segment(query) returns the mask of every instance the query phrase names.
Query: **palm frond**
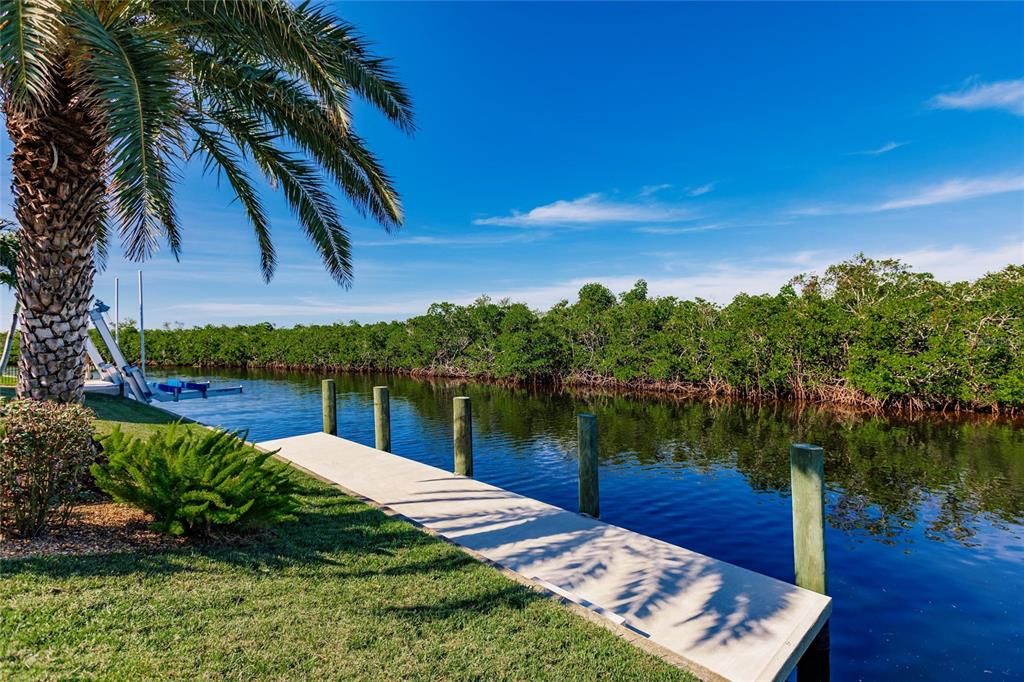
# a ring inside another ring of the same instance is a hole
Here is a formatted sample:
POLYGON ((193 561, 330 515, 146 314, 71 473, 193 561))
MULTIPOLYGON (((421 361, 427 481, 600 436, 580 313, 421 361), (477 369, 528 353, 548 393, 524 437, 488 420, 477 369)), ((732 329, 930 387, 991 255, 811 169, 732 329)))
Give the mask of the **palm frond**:
POLYGON ((316 36, 310 34, 302 15, 285 0, 195 0, 151 0, 151 10, 169 24, 178 24, 182 32, 192 36, 194 41, 210 46, 213 52, 239 55, 245 63, 276 64, 285 71, 302 80, 323 104, 328 114, 338 125, 347 126, 350 119, 348 108, 348 88, 340 73, 322 52, 316 36))
POLYGON ((293 6, 282 0, 190 0, 187 4, 174 0, 153 0, 153 11, 176 22, 192 21, 185 28, 221 54, 237 54, 258 57, 247 62, 278 66, 306 83, 318 99, 324 103, 328 116, 341 125, 349 125, 348 92, 352 90, 374 106, 403 131, 412 132, 415 128, 411 97, 395 76, 389 61, 372 54, 368 42, 349 23, 339 20, 326 9, 306 2, 293 6))
POLYGON ((23 107, 33 102, 44 102, 51 97, 54 72, 59 51, 56 47, 59 41, 61 8, 61 0, 3 0, 0 4, 0 92, 14 107, 23 107))
POLYGON ((276 266, 276 253, 271 238, 270 226, 260 198, 243 166, 243 160, 237 152, 233 143, 220 129, 212 126, 199 114, 191 113, 186 116, 186 122, 196 135, 196 150, 205 155, 206 170, 216 168, 223 171, 236 196, 245 208, 247 216, 257 238, 260 252, 261 270, 264 280, 268 282, 272 279, 276 266))
POLYGON ((328 58, 344 75, 345 82, 358 94, 373 105, 391 121, 405 132, 414 132, 415 126, 411 97, 396 77, 389 60, 372 55, 368 41, 350 24, 333 18, 322 8, 311 9, 306 2, 295 10, 304 16, 309 32, 317 36, 317 41, 328 58))
POLYGON ((161 236, 165 238, 176 257, 180 251, 180 234, 173 203, 173 163, 182 144, 181 125, 183 109, 177 95, 173 54, 168 36, 158 23, 137 23, 131 4, 125 3, 121 12, 105 11, 102 17, 90 8, 76 4, 69 15, 69 27, 73 32, 78 53, 72 55, 83 86, 105 126, 112 169, 112 190, 124 249, 129 257, 136 260, 147 258, 157 250, 161 236))
POLYGON ((326 268, 334 280, 345 287, 351 286, 352 268, 349 237, 342 224, 333 201, 322 178, 312 163, 278 148, 275 143, 281 139, 279 135, 266 129, 257 118, 241 115, 237 112, 228 110, 214 110, 207 113, 211 119, 217 122, 253 160, 271 182, 280 187, 291 209, 307 236, 317 249, 326 268))
POLYGON ((298 82, 273 67, 256 67, 218 58, 210 53, 193 53, 196 89, 203 95, 224 107, 258 116, 287 137, 322 166, 346 193, 356 208, 365 215, 368 211, 388 230, 401 225, 402 211, 399 197, 392 181, 360 138, 351 130, 337 126, 330 120, 317 100, 305 93, 298 82))
POLYGON ((404 219, 399 196, 393 186, 393 181, 361 137, 350 131, 340 139, 340 151, 344 153, 351 166, 356 168, 362 173, 372 190, 366 194, 373 199, 371 207, 376 218, 387 227, 400 225, 404 219))
POLYGON ((95 263, 98 271, 102 272, 106 270, 109 257, 109 248, 111 235, 114 230, 111 223, 111 217, 109 211, 109 204, 104 201, 101 211, 96 222, 95 231, 95 242, 94 253, 95 263))

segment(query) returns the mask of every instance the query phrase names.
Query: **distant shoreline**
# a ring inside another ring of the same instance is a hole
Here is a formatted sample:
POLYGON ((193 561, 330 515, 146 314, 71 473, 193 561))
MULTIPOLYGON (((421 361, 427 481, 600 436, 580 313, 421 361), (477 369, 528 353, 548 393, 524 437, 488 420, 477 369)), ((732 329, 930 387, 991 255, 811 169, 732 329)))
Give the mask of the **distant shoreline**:
POLYGON ((949 401, 939 404, 928 404, 918 400, 881 401, 848 389, 830 396, 816 394, 799 396, 792 393, 758 394, 737 390, 713 389, 683 382, 665 382, 649 380, 620 381, 610 377, 538 377, 527 379, 501 378, 483 374, 477 375, 453 371, 362 368, 327 365, 307 365, 280 363, 221 364, 217 363, 184 364, 148 362, 146 368, 210 370, 260 370, 308 373, 330 373, 354 375, 382 375, 449 383, 479 383, 519 389, 568 390, 591 395, 615 395, 629 397, 730 402, 735 401, 758 405, 773 403, 789 405, 803 405, 864 414, 877 414, 910 418, 925 414, 952 416, 961 415, 1018 418, 1024 416, 1024 409, 1012 406, 971 405, 949 401))

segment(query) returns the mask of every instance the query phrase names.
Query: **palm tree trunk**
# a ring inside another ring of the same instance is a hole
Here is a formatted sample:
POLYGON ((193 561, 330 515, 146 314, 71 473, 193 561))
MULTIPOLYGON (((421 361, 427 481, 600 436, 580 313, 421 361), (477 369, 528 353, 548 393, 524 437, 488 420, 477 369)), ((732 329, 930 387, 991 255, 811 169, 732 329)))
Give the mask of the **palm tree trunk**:
POLYGON ((68 402, 83 400, 85 347, 95 267, 93 257, 98 227, 103 219, 105 187, 101 128, 85 111, 79 94, 66 78, 43 110, 19 111, 9 104, 5 108, 8 131, 13 144, 12 160, 15 213, 20 225, 20 251, 17 272, 17 289, 22 308, 20 322, 21 346, 17 392, 20 397, 68 402))

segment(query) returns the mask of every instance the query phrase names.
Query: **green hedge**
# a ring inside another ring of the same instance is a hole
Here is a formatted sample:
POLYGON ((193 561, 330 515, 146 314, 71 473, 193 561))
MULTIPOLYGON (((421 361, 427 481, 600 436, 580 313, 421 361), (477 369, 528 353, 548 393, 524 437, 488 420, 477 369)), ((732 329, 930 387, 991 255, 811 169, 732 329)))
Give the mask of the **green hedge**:
MULTIPOLYGON (((245 366, 389 371, 505 379, 647 386, 682 391, 918 407, 1015 408, 1024 405, 1024 267, 1013 265, 975 281, 946 284, 893 260, 877 261, 860 257, 830 267, 823 276, 798 276, 774 295, 739 295, 727 305, 649 295, 644 280, 617 296, 600 284, 585 284, 574 304, 564 301, 545 312, 535 312, 522 304, 481 298, 471 305, 433 304, 425 314, 399 322, 331 324, 277 328, 268 323, 240 326, 208 326, 186 329, 146 330, 147 361, 166 365, 245 366)), ((130 328, 121 334, 127 354, 138 355, 138 333, 130 328)))

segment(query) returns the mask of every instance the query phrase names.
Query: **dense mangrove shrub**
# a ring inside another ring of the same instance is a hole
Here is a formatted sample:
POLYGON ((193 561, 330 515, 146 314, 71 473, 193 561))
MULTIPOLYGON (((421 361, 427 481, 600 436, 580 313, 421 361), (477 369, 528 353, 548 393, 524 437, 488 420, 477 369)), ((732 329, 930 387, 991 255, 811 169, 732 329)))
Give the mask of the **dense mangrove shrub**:
POLYGON ((291 518, 297 504, 295 493, 297 489, 284 465, 270 460, 272 453, 259 452, 247 445, 240 434, 219 430, 193 429, 178 423, 159 430, 146 439, 130 437, 117 428, 102 440, 108 463, 93 465, 92 472, 98 486, 116 500, 137 506, 154 516, 154 529, 174 535, 207 535, 215 529, 256 526, 291 518))
MULTIPOLYGON (((832 266, 819 276, 798 276, 774 295, 737 295, 729 304, 651 296, 644 280, 618 296, 600 284, 583 285, 576 302, 563 301, 541 314, 520 303, 481 298, 468 306, 437 302, 424 314, 399 322, 331 324, 277 328, 268 323, 232 327, 209 326, 186 329, 146 330, 147 359, 168 365, 235 366, 391 371, 436 375, 657 388, 676 391, 864 404, 946 408, 1012 409, 1024 406, 1024 267, 1015 264, 972 282, 944 283, 895 261, 858 258, 832 266)), ((129 355, 138 354, 138 333, 130 328, 121 335, 129 355)))
POLYGON ((93 412, 79 405, 29 400, 0 401, 0 531, 27 537, 41 534, 50 527, 64 523, 87 475, 88 467, 95 461, 96 451, 92 435, 93 412))

